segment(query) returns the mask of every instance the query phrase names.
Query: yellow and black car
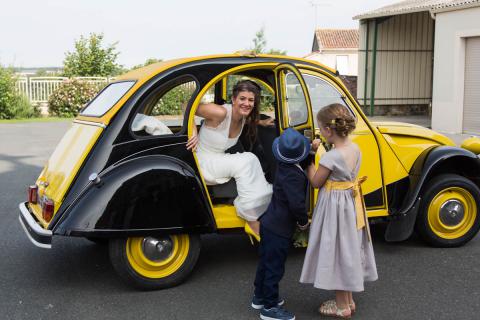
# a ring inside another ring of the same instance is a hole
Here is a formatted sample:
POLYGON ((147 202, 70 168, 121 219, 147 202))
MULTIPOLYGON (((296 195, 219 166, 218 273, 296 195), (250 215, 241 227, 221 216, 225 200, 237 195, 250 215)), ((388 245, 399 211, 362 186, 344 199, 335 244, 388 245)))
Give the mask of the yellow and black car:
MULTIPOLYGON (((315 113, 324 106, 336 102, 348 107, 357 120, 357 127, 351 137, 362 149, 363 159, 360 174, 368 176, 363 191, 370 221, 388 223, 385 236, 388 241, 406 240, 415 229, 429 243, 434 246, 451 247, 463 245, 475 236, 480 226, 478 207, 480 200, 480 161, 476 154, 466 149, 456 147, 449 138, 423 127, 401 123, 373 123, 368 120, 335 71, 315 62, 286 56, 254 55, 240 53, 173 60, 157 63, 125 74, 104 88, 81 112, 54 151, 35 184, 28 188, 28 202, 20 204, 20 221, 31 241, 39 247, 50 248, 53 236, 73 236, 108 242, 111 262, 121 277, 130 284, 140 289, 154 289, 171 287, 183 281, 193 269, 199 256, 201 234, 243 230, 245 222, 237 216, 231 201, 236 195, 235 184, 231 181, 225 185, 206 186, 195 155, 185 146, 194 125, 198 126, 201 120, 194 115, 200 102, 226 103, 232 83, 244 77, 254 80, 264 88, 264 100, 271 103, 270 115, 275 118, 276 127, 259 129, 258 139, 263 151, 259 156, 268 181, 272 181, 275 165, 271 152, 271 143, 285 128, 292 127, 309 137, 318 132, 315 113), (159 116, 173 100, 180 116, 173 119, 159 116)), ((316 193, 311 189, 308 208, 313 209, 316 193)))

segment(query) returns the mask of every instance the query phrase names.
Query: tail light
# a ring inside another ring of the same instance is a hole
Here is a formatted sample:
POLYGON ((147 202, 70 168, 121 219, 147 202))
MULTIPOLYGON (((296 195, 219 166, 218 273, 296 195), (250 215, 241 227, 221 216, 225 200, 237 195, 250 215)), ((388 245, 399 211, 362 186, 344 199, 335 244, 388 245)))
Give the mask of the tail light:
POLYGON ((38 186, 36 185, 30 185, 28 191, 28 201, 33 204, 36 204, 38 200, 38 186))
POLYGON ((43 219, 47 222, 48 222, 52 219, 54 211, 54 203, 52 200, 48 199, 43 203, 42 215, 43 219))

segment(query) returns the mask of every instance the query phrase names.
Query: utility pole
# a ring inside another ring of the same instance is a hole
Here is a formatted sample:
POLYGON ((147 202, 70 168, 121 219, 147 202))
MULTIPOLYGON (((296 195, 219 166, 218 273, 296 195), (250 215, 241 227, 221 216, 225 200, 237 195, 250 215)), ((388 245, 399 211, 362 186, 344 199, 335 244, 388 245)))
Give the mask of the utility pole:
POLYGON ((312 7, 314 7, 315 17, 315 30, 317 30, 318 26, 318 7, 326 7, 330 6, 330 3, 328 1, 310 0, 309 2, 312 7))

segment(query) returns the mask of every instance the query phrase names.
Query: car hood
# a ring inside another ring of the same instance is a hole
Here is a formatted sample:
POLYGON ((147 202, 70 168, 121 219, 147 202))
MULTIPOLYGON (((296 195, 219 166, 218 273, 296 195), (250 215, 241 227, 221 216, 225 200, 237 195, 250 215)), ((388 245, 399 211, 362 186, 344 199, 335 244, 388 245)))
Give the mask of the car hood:
POLYGON ((426 150, 434 146, 444 145, 455 146, 455 143, 449 138, 430 129, 420 126, 408 123, 394 122, 372 122, 372 125, 376 127, 404 167, 407 172, 409 172, 417 158, 426 150))
POLYGON ((423 127, 418 125, 408 123, 396 122, 372 122, 372 125, 376 127, 382 134, 386 134, 394 136, 415 137, 424 140, 430 140, 435 143, 442 145, 455 146, 455 143, 449 138, 443 135, 428 128, 423 127))

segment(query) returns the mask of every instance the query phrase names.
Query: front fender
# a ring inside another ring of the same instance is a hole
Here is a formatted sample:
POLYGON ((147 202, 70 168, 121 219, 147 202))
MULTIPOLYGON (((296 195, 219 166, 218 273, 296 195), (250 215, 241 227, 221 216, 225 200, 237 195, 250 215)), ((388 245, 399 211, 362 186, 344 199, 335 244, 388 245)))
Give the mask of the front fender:
POLYGON ((417 159, 412 167, 409 177, 409 189, 401 207, 397 212, 393 212, 391 221, 390 221, 386 231, 385 238, 389 241, 402 241, 408 238, 413 231, 418 211, 421 201, 421 192, 427 181, 439 174, 450 173, 455 173, 470 178, 478 185, 479 183, 478 177, 480 176, 480 159, 473 153, 467 150, 461 148, 448 146, 434 146, 424 151, 417 159))
POLYGON ((449 146, 436 146, 425 150, 416 160, 410 172, 410 187, 402 207, 398 213, 403 214, 412 208, 416 200, 419 196, 422 188, 429 179, 437 174, 448 173, 458 173, 464 176, 478 177, 480 174, 480 159, 473 153, 465 149, 449 146))
POLYGON ((115 236, 199 232, 213 232, 216 227, 211 209, 208 204, 204 188, 192 169, 186 164, 170 156, 152 155, 130 160, 114 165, 98 175, 99 179, 89 183, 80 195, 65 212, 62 219, 53 231, 54 234, 80 236, 115 236))

